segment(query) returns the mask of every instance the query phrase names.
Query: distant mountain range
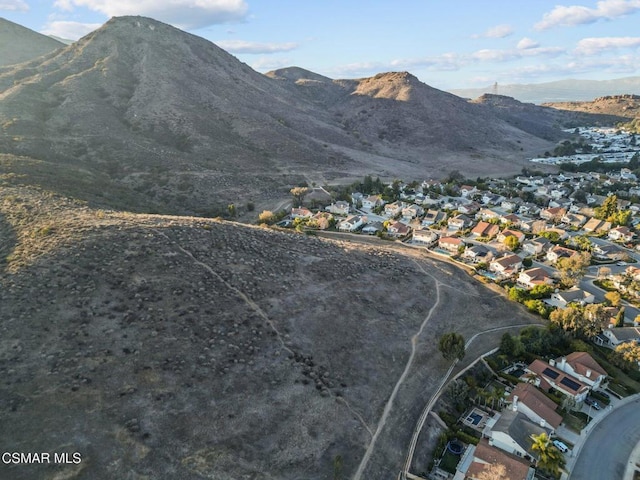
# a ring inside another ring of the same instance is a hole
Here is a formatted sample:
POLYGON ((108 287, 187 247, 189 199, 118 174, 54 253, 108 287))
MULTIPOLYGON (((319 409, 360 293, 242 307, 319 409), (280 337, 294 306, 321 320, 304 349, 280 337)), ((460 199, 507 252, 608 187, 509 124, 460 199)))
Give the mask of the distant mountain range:
POLYGON ((0 171, 30 183, 106 206, 135 210, 187 214, 212 214, 219 205, 282 197, 295 184, 353 180, 367 174, 405 178, 441 178, 455 168, 470 176, 518 173, 527 163, 526 158, 549 149, 563 134, 558 127, 564 124, 611 121, 605 117, 573 114, 496 99, 471 102, 424 84, 407 72, 383 73, 370 78, 337 81, 293 66, 261 75, 209 41, 144 17, 118 17, 76 42, 22 64, 0 68, 0 171))
POLYGON ((496 94, 512 97, 522 102, 528 102, 538 104, 557 102, 584 101, 589 101, 598 97, 640 93, 640 77, 636 76, 604 81, 569 79, 537 84, 524 84, 490 85, 484 88, 464 89, 453 89, 448 91, 463 98, 474 99, 484 94, 496 94))
POLYGON ((31 60, 65 46, 65 44, 53 38, 34 31, 0 17, 0 67, 12 65, 31 60))

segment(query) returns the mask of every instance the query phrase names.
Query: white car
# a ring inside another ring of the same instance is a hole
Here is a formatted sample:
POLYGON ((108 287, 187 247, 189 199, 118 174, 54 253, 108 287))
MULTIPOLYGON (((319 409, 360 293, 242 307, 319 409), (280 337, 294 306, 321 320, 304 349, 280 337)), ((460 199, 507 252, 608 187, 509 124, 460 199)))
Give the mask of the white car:
POLYGON ((553 443, 554 446, 563 453, 565 453, 569 450, 568 446, 559 440, 554 440, 553 443))

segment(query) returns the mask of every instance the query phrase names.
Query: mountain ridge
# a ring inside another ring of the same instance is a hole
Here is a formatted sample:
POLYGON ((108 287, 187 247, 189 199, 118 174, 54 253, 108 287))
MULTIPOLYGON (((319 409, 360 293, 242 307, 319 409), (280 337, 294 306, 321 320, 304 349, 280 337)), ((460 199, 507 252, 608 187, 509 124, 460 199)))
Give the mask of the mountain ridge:
POLYGON ((51 37, 36 32, 4 18, 0 17, 0 68, 22 63, 29 61, 41 56, 49 53, 65 46, 65 44, 51 37))

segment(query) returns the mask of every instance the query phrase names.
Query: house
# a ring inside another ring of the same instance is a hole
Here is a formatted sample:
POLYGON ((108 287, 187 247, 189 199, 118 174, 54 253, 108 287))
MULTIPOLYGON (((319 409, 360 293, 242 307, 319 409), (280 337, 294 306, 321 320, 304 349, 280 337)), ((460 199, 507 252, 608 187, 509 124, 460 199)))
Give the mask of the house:
POLYGON ((547 208, 542 210, 539 215, 542 219, 546 220, 551 222, 558 223, 566 213, 566 209, 559 207, 553 207, 547 208))
POLYGON ((453 217, 448 220, 448 225, 450 229, 457 230, 462 230, 470 227, 473 223, 472 219, 463 214, 460 214, 453 217))
POLYGON ((413 229, 413 242, 424 244, 429 246, 433 244, 438 241, 439 235, 432 230, 428 229, 413 229))
POLYGON ((489 223, 484 221, 480 221, 471 231, 472 235, 476 237, 482 237, 491 238, 495 236, 499 233, 500 229, 499 225, 489 223))
POLYGON ((515 237, 518 241, 518 243, 522 243, 523 242, 525 238, 525 234, 522 232, 516 230, 506 229, 499 233, 496 239, 500 242, 504 243, 507 237, 511 236, 515 237))
POLYGON ((623 250, 617 245, 606 245, 594 244, 592 252, 595 257, 600 259, 619 260, 625 260, 628 256, 627 252, 623 250))
POLYGON ((501 476, 501 480, 533 480, 535 476, 535 470, 529 462, 517 456, 509 454, 495 447, 491 446, 486 438, 482 438, 477 445, 470 445, 465 451, 458 464, 454 480, 476 480, 483 477, 489 466, 498 464, 505 466, 505 476, 501 476))
POLYGON ((362 203, 364 199, 364 195, 360 192, 354 192, 352 193, 351 194, 351 201, 354 206, 359 207, 357 206, 362 206, 362 203))
POLYGON ((483 219, 481 220, 486 221, 494 219, 499 219, 502 215, 499 213, 487 208, 483 208, 476 214, 476 218, 483 219))
POLYGON ((589 303, 593 303, 595 299, 594 295, 578 288, 574 288, 569 290, 554 292, 551 296, 549 303, 560 308, 566 308, 571 303, 576 303, 582 305, 589 303))
POLYGON ((404 204, 398 201, 388 204, 384 205, 384 215, 390 218, 394 217, 400 214, 401 214, 403 207, 404 209, 404 204))
POLYGON ((576 213, 567 213, 562 217, 561 222, 576 228, 579 228, 587 222, 587 217, 576 213))
POLYGON ((402 209, 402 217, 405 219, 409 220, 417 217, 423 214, 425 212, 424 211, 420 206, 413 204, 407 206, 402 209))
POLYGON ((563 420, 562 416, 556 412, 558 405, 537 389, 535 386, 528 383, 518 383, 507 399, 511 404, 511 410, 522 413, 531 421, 545 428, 551 428, 553 432, 559 427, 563 420))
POLYGON ((589 233, 608 232, 611 227, 611 222, 606 222, 603 220, 599 220, 596 218, 590 218, 584 225, 582 228, 585 232, 589 233))
POLYGON ((504 197, 490 192, 486 192, 482 197, 481 200, 483 204, 488 205, 500 205, 504 199, 504 197))
POLYGON ((608 374, 593 358, 588 352, 574 352, 567 356, 558 358, 555 362, 555 367, 565 373, 577 379, 582 383, 587 385, 593 389, 598 389, 608 374))
POLYGON ((397 237, 402 237, 409 234, 411 232, 411 228, 407 225, 401 222, 397 221, 387 227, 387 232, 390 236, 397 237))
POLYGON ((483 245, 474 245, 472 246, 467 246, 462 256, 466 259, 470 260, 475 263, 488 262, 492 257, 492 253, 488 248, 483 245))
POLYGON ((528 255, 538 256, 545 253, 553 247, 553 245, 549 239, 545 237, 537 237, 524 243, 522 246, 523 251, 528 255))
POLYGON ((519 207, 517 213, 523 215, 538 215, 540 211, 541 210, 539 206, 533 203, 529 202, 525 203, 519 207))
POLYGON ((516 214, 512 213, 510 214, 504 215, 500 217, 500 223, 503 224, 511 224, 516 227, 520 225, 521 219, 516 214))
POLYGON ((538 285, 553 285, 554 281, 550 274, 543 269, 544 268, 536 267, 520 272, 517 281, 518 285, 528 288, 532 288, 538 285))
POLYGON ((510 255, 508 254, 502 257, 494 259, 490 264, 489 270, 499 275, 504 275, 502 276, 510 275, 515 273, 522 268, 522 259, 517 255, 512 254, 510 255))
POLYGON ((503 201, 502 200, 501 207, 505 210, 510 212, 514 212, 518 210, 520 206, 524 203, 519 197, 514 198, 507 199, 503 201))
POLYGON ((438 223, 445 220, 447 216, 446 213, 438 210, 428 210, 425 215, 421 223, 423 227, 424 226, 429 226, 438 223))
POLYGON ((635 326, 633 327, 629 327, 609 328, 604 330, 596 339, 596 343, 598 344, 612 349, 623 343, 633 342, 640 343, 640 328, 635 326))
POLYGON ((551 249, 549 250, 546 256, 547 261, 553 264, 557 263, 561 258, 569 258, 572 256, 577 254, 579 252, 557 245, 556 245, 551 249))
POLYGON ((481 206, 481 205, 476 202, 471 202, 466 204, 462 204, 458 206, 458 211, 466 215, 474 215, 480 210, 481 206))
POLYGON ((366 223, 366 217, 358 215, 352 215, 341 221, 338 225, 338 230, 343 231, 352 232, 358 229, 366 223))
POLYGON ((383 230, 383 224, 380 222, 376 221, 376 222, 367 223, 362 229, 362 233, 364 233, 370 235, 374 235, 383 230))
POLYGON ((552 359, 547 363, 541 360, 536 359, 526 368, 526 372, 535 375, 535 385, 540 387, 543 391, 548 391, 552 388, 573 399, 577 402, 582 402, 587 396, 589 392, 589 387, 578 379, 569 374, 555 367, 556 362, 552 359))
POLYGON ((453 252, 457 252, 459 247, 465 246, 462 239, 455 237, 441 237, 438 242, 438 247, 453 252))
POLYGON ((529 460, 537 459, 537 455, 532 449, 532 442, 531 437, 545 433, 549 435, 550 429, 542 427, 538 424, 531 421, 521 412, 510 409, 504 409, 497 421, 492 425, 488 422, 485 432, 489 437, 488 444, 513 455, 529 460), (490 427, 490 431, 486 430, 490 427))
POLYGON ((384 204, 384 202, 381 197, 380 195, 371 195, 362 199, 362 208, 364 209, 371 210, 384 204))
POLYGON ((608 236, 611 240, 625 242, 630 242, 636 234, 625 226, 618 226, 620 227, 613 228, 608 232, 608 236))
POLYGON ((315 227, 321 230, 326 230, 331 225, 334 218, 332 214, 327 212, 317 212, 312 218, 308 225, 310 227, 315 227))
POLYGON ((478 191, 476 187, 474 186, 464 185, 460 187, 460 193, 462 197, 467 198, 468 198, 474 194, 478 191))
POLYGON ((350 210, 350 204, 345 201, 338 201, 328 206, 325 210, 333 214, 340 215, 348 215, 350 210))
POLYGON ((299 207, 301 208, 292 208, 291 211, 291 217, 292 219, 301 218, 309 218, 313 217, 313 213, 308 209, 304 207, 299 207))

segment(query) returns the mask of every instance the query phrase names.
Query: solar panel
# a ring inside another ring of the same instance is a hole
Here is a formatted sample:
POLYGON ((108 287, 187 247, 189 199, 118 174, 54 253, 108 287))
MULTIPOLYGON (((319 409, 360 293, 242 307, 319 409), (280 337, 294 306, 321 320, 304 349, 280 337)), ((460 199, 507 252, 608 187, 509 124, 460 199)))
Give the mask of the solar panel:
POLYGON ((580 384, 566 377, 562 379, 560 383, 565 386, 574 391, 576 391, 580 388, 580 384))
POLYGON ((546 376, 550 378, 555 380, 560 374, 554 370, 550 369, 551 368, 547 368, 541 373, 546 376))

